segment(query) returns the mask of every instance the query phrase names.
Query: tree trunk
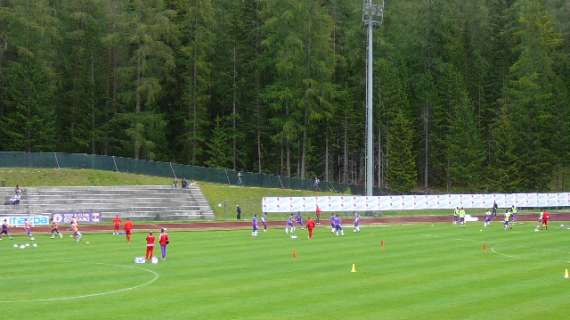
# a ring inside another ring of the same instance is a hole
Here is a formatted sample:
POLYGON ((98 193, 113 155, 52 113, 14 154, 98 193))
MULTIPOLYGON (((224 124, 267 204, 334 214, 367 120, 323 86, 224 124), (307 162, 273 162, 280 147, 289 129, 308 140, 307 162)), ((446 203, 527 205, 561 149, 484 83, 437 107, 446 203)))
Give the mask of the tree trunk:
POLYGON ((428 182, 429 176, 429 103, 426 103, 424 107, 423 117, 424 131, 424 189, 427 189, 429 186, 429 180, 428 182))
POLYGON ((307 143, 308 139, 307 137, 308 117, 308 110, 305 108, 304 122, 303 129, 302 143, 301 158, 301 162, 300 175, 301 179, 305 179, 306 163, 306 155, 307 143))
POLYGON ((325 136, 325 167, 324 180, 328 182, 329 180, 329 142, 328 129, 325 136))
POLYGON ((237 115, 236 111, 237 89, 237 85, 236 78, 237 74, 236 69, 237 59, 236 61, 237 56, 236 49, 236 43, 234 40, 233 55, 233 82, 232 86, 233 90, 232 101, 232 127, 233 131, 232 138, 232 154, 233 170, 236 170, 237 153, 236 146, 237 148, 236 141, 237 130, 236 125, 236 119, 237 115))
MULTIPOLYGON (((141 98, 139 89, 141 88, 142 76, 142 53, 139 53, 137 59, 137 76, 135 92, 136 98, 136 113, 140 113, 141 111, 141 98)), ((140 47, 139 50, 141 50, 140 47)))
POLYGON ((90 103, 91 107, 91 153, 94 154, 96 153, 95 141, 96 135, 95 137, 96 127, 96 114, 95 116, 96 110, 95 101, 96 97, 95 86, 96 86, 95 81, 95 68, 94 55, 91 51, 90 60, 91 58, 90 69, 90 73, 91 95, 91 99, 90 103))
POLYGON ((378 125, 378 150, 377 157, 378 173, 377 180, 378 178, 378 183, 377 185, 380 190, 384 187, 384 170, 383 161, 382 142, 381 127, 382 126, 378 125))
MULTIPOLYGON (((291 171, 290 152, 290 144, 288 136, 287 138, 287 133, 285 133, 285 137, 286 157, 286 167, 287 177, 291 177, 291 171)), ((289 109, 287 104, 286 106, 286 110, 285 111, 287 119, 289 116, 289 109)))
MULTIPOLYGON (((193 54, 192 87, 191 85, 192 91, 191 95, 192 103, 191 109, 192 115, 192 123, 193 123, 192 127, 191 150, 191 163, 194 164, 196 163, 196 150, 197 128, 198 124, 197 111, 197 100, 196 96, 197 84, 197 55, 196 50, 193 50, 193 54)), ((195 26, 194 30, 196 30, 197 18, 195 18, 195 26)), ((197 41, 195 39, 194 44, 195 49, 197 41)))
POLYGON ((348 153, 348 117, 345 113, 344 129, 343 150, 344 157, 343 166, 343 183, 348 183, 349 160, 348 153))

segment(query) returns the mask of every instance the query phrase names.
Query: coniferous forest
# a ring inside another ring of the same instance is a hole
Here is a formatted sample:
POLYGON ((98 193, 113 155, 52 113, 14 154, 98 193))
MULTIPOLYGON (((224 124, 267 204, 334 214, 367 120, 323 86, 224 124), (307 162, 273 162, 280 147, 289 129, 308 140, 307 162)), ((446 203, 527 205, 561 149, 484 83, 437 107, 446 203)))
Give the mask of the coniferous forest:
MULTIPOLYGON (((79 152, 123 156, 250 171, 356 184, 364 183, 365 153, 365 31, 362 21, 362 0, 0 0, 0 150, 79 152)), ((387 0, 383 25, 374 31, 375 186, 399 192, 420 189, 486 191, 541 191, 569 187, 564 178, 570 167, 570 2, 566 0, 387 0)))

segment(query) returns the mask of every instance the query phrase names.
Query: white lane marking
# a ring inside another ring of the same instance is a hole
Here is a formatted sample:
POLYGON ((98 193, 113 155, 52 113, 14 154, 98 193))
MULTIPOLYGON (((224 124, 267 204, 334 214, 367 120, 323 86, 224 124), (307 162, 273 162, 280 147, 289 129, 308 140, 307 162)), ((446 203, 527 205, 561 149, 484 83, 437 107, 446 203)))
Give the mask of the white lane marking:
POLYGON ((110 295, 134 290, 142 288, 147 286, 153 283, 159 279, 160 275, 156 272, 150 269, 145 268, 141 267, 120 265, 99 263, 95 263, 98 265, 102 265, 139 270, 147 272, 153 275, 153 278, 143 283, 131 287, 123 288, 107 291, 88 294, 75 296, 60 297, 40 299, 25 299, 19 300, 15 299, 11 300, 0 300, 0 303, 31 302, 45 302, 64 301, 75 300, 94 297, 110 295))

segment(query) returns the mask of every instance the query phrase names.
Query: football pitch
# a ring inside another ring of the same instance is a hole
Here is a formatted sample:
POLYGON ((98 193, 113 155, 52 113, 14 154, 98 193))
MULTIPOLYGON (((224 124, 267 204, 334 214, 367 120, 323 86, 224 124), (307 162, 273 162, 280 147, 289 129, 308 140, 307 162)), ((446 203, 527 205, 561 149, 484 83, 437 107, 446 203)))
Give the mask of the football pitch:
POLYGON ((366 227, 358 235, 346 227, 344 237, 336 237, 325 227, 317 228, 315 240, 306 240, 306 231, 298 231, 298 238, 293 240, 286 236, 283 229, 273 229, 252 239, 250 230, 170 232, 169 260, 155 264, 134 265, 134 256, 144 256, 146 234, 138 231, 130 245, 121 237, 108 234, 86 234, 79 245, 66 235, 63 239, 50 239, 47 235, 35 234, 37 247, 14 248, 14 244, 33 243, 22 236, 0 242, 0 319, 7 319, 253 319, 568 319, 570 311, 570 279, 564 279, 564 270, 570 267, 570 230, 555 223, 548 232, 533 232, 534 223, 517 224, 507 233, 498 222, 482 232, 480 222, 463 227, 447 224, 419 224, 366 227), (357 273, 350 272, 354 263, 357 273))

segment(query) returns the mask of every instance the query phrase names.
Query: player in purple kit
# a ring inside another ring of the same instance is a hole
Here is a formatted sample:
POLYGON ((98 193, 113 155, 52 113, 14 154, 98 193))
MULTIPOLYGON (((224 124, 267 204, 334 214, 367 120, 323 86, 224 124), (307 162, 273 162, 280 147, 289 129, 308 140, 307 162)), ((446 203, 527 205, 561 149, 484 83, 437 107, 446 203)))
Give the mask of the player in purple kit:
POLYGON ((291 212, 291 214, 288 218, 285 230, 285 231, 288 235, 289 233, 293 234, 295 230, 295 227, 293 221, 293 215, 291 212))
POLYGON ((300 225, 302 230, 303 228, 304 230, 304 227, 302 217, 300 212, 297 212, 296 217, 295 215, 295 220, 296 224, 300 225))
POLYGON ((353 232, 360 232, 360 218, 359 213, 356 212, 354 215, 354 219, 353 223, 354 229, 353 227, 353 232))
POLYGON ((339 236, 339 234, 343 236, 344 234, 344 232, 342 228, 342 221, 339 215, 335 214, 334 219, 335 232, 336 236, 339 236))
POLYGON ((267 221, 267 213, 265 212, 263 212, 261 219, 262 223, 264 227, 264 232, 266 232, 268 228, 267 221))
POLYGON ((258 228, 258 223, 257 214, 254 214, 252 221, 252 236, 255 237, 257 236, 258 228))
POLYGON ((489 209, 485 214, 484 222, 484 226, 485 228, 490 225, 492 218, 492 213, 489 209))
POLYGON ((331 232, 333 232, 334 234, 335 228, 335 215, 331 215, 329 221, 330 219, 331 232))
POLYGON ((2 241, 4 236, 8 236, 10 240, 12 237, 9 233, 8 228, 8 224, 6 219, 4 219, 1 227, 0 236, 0 241, 1 239, 2 241))

